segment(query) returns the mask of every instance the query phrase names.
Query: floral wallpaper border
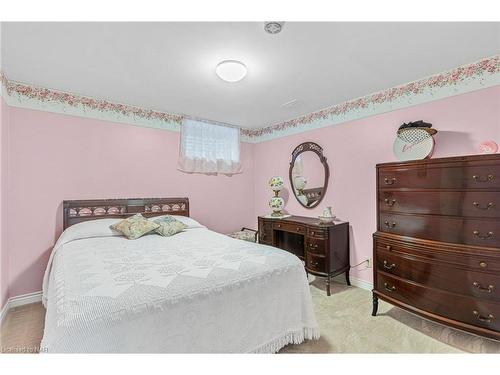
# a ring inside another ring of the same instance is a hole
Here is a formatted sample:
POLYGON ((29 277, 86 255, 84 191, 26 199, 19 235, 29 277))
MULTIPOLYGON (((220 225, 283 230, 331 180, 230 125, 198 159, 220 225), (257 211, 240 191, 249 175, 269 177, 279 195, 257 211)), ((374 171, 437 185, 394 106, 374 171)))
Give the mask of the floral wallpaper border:
POLYGON ((2 94, 9 105, 49 111, 53 112, 127 123, 131 123, 135 125, 152 127, 178 131, 183 120, 184 116, 139 107, 65 92, 52 89, 43 88, 30 85, 9 80, 2 71, 0 75, 2 86, 2 94))
POLYGON ((385 90, 349 101, 293 119, 259 129, 242 129, 242 135, 252 139, 257 138, 261 141, 285 136, 374 115, 389 111, 448 97, 483 88, 500 85, 500 54, 492 57, 486 58, 474 63, 458 67, 449 71, 385 90))
MULTIPOLYGON (((386 112, 498 85, 500 85, 500 54, 442 73, 345 102, 280 123, 257 129, 241 129, 242 141, 256 143, 375 115, 386 112)), ((1 93, 8 105, 110 121, 174 131, 179 131, 185 116, 158 111, 60 91, 52 89, 42 88, 9 80, 0 70, 1 93)))

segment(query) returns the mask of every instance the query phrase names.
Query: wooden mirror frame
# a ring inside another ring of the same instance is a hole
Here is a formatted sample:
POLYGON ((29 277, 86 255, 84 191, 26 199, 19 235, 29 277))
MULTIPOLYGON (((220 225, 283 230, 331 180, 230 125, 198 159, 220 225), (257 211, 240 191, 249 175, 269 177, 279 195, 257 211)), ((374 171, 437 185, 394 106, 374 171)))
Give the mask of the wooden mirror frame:
POLYGON ((319 204, 323 199, 326 193, 329 179, 329 169, 327 159, 323 154, 323 150, 321 146, 313 142, 304 142, 295 148, 292 153, 292 159, 290 163, 289 172, 289 179, 292 189, 292 193, 299 203, 303 208, 311 209, 319 205, 319 204), (325 174, 325 178, 324 183, 321 194, 319 198, 315 203, 310 206, 306 206, 300 201, 295 193, 295 189, 292 178, 292 172, 294 165, 295 161, 298 156, 307 151, 311 151, 317 154, 324 168, 325 174))

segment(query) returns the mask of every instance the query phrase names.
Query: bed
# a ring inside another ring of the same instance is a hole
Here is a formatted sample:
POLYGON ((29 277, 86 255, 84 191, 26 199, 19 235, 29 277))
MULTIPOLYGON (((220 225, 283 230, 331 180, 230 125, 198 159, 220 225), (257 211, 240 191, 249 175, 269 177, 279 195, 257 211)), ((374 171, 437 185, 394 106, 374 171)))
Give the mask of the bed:
POLYGON ((294 255, 276 248, 231 238, 211 230, 189 217, 189 202, 187 198, 160 198, 156 199, 134 199, 67 201, 63 202, 64 230, 53 248, 43 281, 43 302, 47 309, 44 334, 41 345, 41 352, 56 353, 72 352, 111 353, 274 353, 289 343, 298 344, 307 339, 319 339, 319 332, 314 313, 306 275, 301 261, 294 255), (110 229, 109 225, 137 213, 147 217, 173 214, 187 225, 187 229, 171 237, 149 234, 135 240, 128 240, 110 229))

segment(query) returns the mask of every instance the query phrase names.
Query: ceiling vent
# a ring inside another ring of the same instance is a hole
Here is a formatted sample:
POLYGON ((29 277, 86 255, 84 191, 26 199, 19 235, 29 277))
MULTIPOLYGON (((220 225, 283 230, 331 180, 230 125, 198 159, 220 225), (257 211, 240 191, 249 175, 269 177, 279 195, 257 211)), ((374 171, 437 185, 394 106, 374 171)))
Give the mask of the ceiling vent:
POLYGON ((267 33, 272 34, 277 34, 281 32, 284 24, 284 22, 272 21, 268 22, 265 22, 264 24, 264 28, 267 33))
POLYGON ((299 100, 295 99, 294 99, 292 100, 291 100, 282 104, 281 103, 281 107, 287 108, 291 108, 296 106, 300 103, 299 100))

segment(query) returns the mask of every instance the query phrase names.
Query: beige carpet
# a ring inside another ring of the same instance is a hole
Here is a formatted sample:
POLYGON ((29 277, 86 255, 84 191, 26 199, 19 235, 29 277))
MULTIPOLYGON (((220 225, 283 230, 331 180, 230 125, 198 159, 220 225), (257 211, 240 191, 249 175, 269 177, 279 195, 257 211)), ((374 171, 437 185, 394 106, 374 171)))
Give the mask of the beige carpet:
POLYGON ((500 342, 483 338, 473 335, 426 320, 379 300, 379 308, 377 317, 371 316, 372 306, 372 293, 366 290, 336 283, 332 283, 332 295, 328 298, 324 289, 324 281, 318 279, 311 282, 311 291, 318 322, 320 326, 321 338, 317 341, 311 341, 298 345, 289 345, 283 349, 281 353, 460 353, 464 352, 477 353, 500 353, 500 342))
MULTIPOLYGON (((379 316, 371 317, 371 292, 364 290, 335 283, 332 284, 332 296, 326 297, 323 280, 314 280, 311 284, 311 291, 322 336, 318 341, 309 341, 299 345, 291 345, 284 348, 280 353, 458 353, 462 352, 481 353, 500 353, 500 342, 482 338, 428 321, 413 315, 382 301, 379 302, 379 316)), ((42 335, 45 309, 38 303, 15 308, 9 311, 2 325, 0 336, 0 345, 3 352, 32 352, 37 351, 42 335)))

